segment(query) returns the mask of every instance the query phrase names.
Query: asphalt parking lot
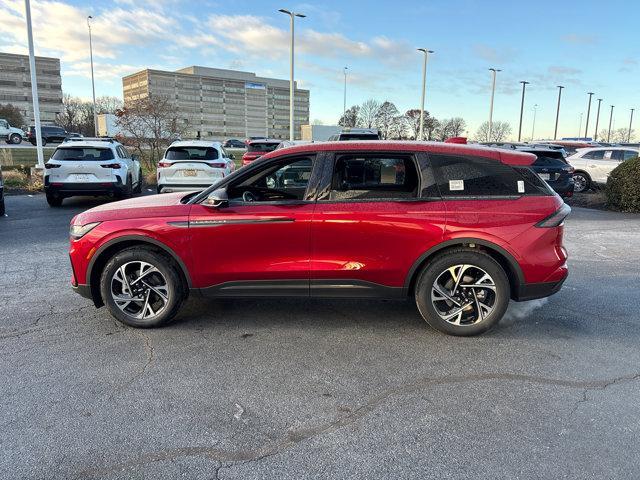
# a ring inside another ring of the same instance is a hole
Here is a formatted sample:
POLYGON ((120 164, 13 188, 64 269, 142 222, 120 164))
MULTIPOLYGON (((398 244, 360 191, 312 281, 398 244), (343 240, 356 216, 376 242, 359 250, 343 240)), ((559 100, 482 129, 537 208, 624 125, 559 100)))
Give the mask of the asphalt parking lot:
POLYGON ((115 323, 103 308, 98 310, 70 290, 67 231, 71 216, 102 201, 67 199, 62 209, 49 209, 43 195, 6 197, 8 216, 0 219, 0 478, 187 478, 191 479, 410 478, 638 478, 640 474, 640 298, 640 217, 576 208, 565 230, 571 273, 562 291, 547 301, 515 305, 497 329, 479 338, 452 338, 428 329, 412 303, 373 301, 230 300, 210 302, 192 300, 174 324, 159 330, 135 330, 115 323))

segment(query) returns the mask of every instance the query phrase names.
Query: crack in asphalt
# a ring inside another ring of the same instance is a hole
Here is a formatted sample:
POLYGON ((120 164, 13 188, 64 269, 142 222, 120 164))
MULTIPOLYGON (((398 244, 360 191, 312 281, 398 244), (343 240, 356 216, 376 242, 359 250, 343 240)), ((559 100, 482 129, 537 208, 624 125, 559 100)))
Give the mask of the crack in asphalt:
POLYGON ((585 403, 589 401, 588 394, 589 391, 597 390, 602 391, 606 390, 610 386, 620 383, 626 383, 634 381, 640 379, 640 373, 631 376, 615 378, 608 382, 596 387, 590 388, 584 388, 582 392, 582 396, 574 405, 570 413, 570 416, 573 416, 577 411, 581 404, 585 403))
MULTIPOLYGON (((367 402, 338 419, 309 428, 290 431, 281 439, 254 449, 240 450, 225 450, 211 446, 178 448, 143 454, 136 459, 109 466, 81 471, 77 476, 81 477, 102 476, 111 472, 159 461, 170 460, 181 457, 202 456, 222 462, 232 462, 224 468, 258 461, 286 451, 307 440, 336 431, 357 421, 373 411, 385 401, 393 396, 409 394, 426 387, 487 381, 509 381, 569 388, 579 388, 583 390, 583 399, 578 404, 587 401, 586 392, 593 390, 604 390, 612 385, 632 382, 640 378, 640 373, 636 373, 602 380, 578 380, 558 379, 519 374, 501 373, 485 373, 465 376, 451 376, 439 378, 423 378, 383 392, 370 398, 367 402)), ((217 479, 222 465, 215 471, 217 479)))
MULTIPOLYGON (((146 357, 146 361, 135 375, 128 381, 120 387, 119 386, 109 398, 113 398, 117 393, 121 393, 130 387, 131 385, 144 376, 148 369, 155 360, 155 348, 152 343, 150 338, 147 333, 138 329, 136 329, 132 332, 144 340, 143 347, 146 357)), ((122 331, 131 330, 126 327, 121 330, 122 331)))

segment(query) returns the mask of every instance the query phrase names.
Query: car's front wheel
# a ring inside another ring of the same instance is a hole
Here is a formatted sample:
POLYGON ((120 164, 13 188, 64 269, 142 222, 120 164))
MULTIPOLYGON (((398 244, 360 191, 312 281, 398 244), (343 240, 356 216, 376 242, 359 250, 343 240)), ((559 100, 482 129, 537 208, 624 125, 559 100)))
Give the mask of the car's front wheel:
POLYGON ((22 141, 22 136, 18 134, 14 133, 15 134, 10 135, 9 139, 9 143, 14 144, 20 144, 22 141))
POLYGON ((100 288, 102 299, 112 315, 118 320, 130 326, 144 328, 156 327, 166 324, 174 318, 186 297, 186 289, 179 271, 179 268, 171 258, 158 251, 143 247, 132 247, 118 253, 108 261, 101 275, 100 288))
POLYGON ((504 314, 510 300, 510 288, 507 276, 500 264, 486 253, 463 248, 446 252, 437 256, 427 264, 417 279, 415 290, 415 298, 419 311, 428 324, 435 329, 451 335, 466 336, 477 335, 485 332, 497 324, 504 314))
POLYGON ((574 181, 574 192, 578 193, 586 191, 591 187, 591 178, 587 173, 579 171, 574 173, 573 177, 574 181))

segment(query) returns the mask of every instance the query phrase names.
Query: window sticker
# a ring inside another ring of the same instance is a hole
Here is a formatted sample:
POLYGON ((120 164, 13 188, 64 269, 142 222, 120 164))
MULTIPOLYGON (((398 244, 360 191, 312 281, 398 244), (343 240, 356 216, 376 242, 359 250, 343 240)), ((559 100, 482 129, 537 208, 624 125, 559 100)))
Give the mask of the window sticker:
POLYGON ((464 189, 464 180, 449 180, 449 190, 452 191, 463 191, 464 189))
POLYGON ((517 183, 517 187, 518 193, 525 193, 525 185, 524 181, 520 180, 518 180, 517 183))
POLYGON ((607 159, 611 159, 613 151, 605 151, 604 158, 607 159))

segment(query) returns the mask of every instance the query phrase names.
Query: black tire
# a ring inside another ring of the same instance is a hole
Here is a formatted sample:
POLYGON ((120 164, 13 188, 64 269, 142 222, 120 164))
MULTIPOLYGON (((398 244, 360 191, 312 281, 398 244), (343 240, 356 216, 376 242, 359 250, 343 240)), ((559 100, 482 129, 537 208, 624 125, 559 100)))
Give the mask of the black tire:
POLYGON ((124 199, 132 197, 133 193, 132 179, 131 176, 127 176, 127 181, 123 189, 119 195, 119 198, 124 199))
POLYGON ((133 327, 142 328, 151 328, 165 325, 171 321, 178 312, 186 297, 186 286, 183 281, 179 269, 174 260, 159 251, 146 247, 137 246, 123 250, 115 254, 107 263, 100 277, 100 290, 103 301, 112 315, 119 321, 133 327), (113 278, 120 267, 130 262, 140 262, 145 262, 157 268, 166 281, 168 299, 160 313, 149 318, 136 318, 118 307, 111 293, 113 278))
POLYGON ((142 170, 139 170, 139 174, 138 176, 139 180, 135 187, 133 191, 134 194, 140 194, 142 193, 143 185, 143 181, 142 170))
POLYGON ((574 184, 574 192, 577 193, 585 192, 592 188, 592 181, 590 177, 586 172, 581 171, 577 171, 573 174, 574 184))
POLYGON ((162 188, 159 184, 157 187, 157 194, 161 194, 162 192, 162 188))
POLYGON ((0 216, 4 216, 6 211, 5 206, 5 202, 4 198, 0 198, 0 216))
POLYGON ((9 139, 8 143, 17 145, 22 143, 22 136, 16 133, 9 135, 9 139))
POLYGON ((52 207, 59 207, 61 206, 63 201, 63 197, 58 195, 47 194, 46 197, 47 203, 52 207))
POLYGON ((43 147, 47 145, 47 140, 46 138, 42 138, 42 145, 43 147))
POLYGON ((419 275, 415 287, 415 298, 418 309, 425 321, 433 328, 444 333, 457 336, 470 336, 482 334, 497 324, 503 316, 508 306, 510 295, 510 284, 507 276, 500 264, 489 255, 483 252, 468 248, 457 248, 438 255, 427 263, 419 275), (438 313, 431 299, 431 294, 433 285, 440 275, 451 267, 462 264, 478 267, 491 276, 495 286, 495 295, 493 299, 492 309, 488 315, 475 323, 456 325, 442 318, 438 313))

